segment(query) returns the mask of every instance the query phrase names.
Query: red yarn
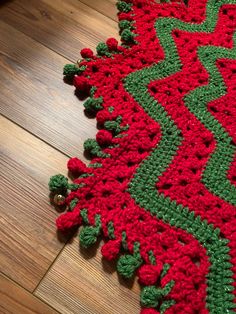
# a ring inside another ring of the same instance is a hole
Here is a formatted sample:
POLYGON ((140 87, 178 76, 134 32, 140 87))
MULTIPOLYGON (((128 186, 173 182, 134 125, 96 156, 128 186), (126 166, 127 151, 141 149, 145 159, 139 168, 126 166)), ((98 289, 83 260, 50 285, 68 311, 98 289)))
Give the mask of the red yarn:
POLYGON ((158 262, 157 265, 144 265, 138 270, 138 274, 139 280, 141 284, 149 286, 150 285, 155 285, 157 282, 159 278, 161 272, 163 268, 163 264, 160 262, 158 262))
POLYGON ((104 124, 105 121, 106 123, 106 121, 111 119, 111 114, 107 111, 99 111, 96 116, 96 118, 99 124, 104 124))
POLYGON ((111 38, 107 39, 106 43, 110 51, 116 51, 118 46, 118 41, 114 38, 111 38))
POLYGON ((141 314, 160 314, 160 312, 152 308, 143 308, 140 313, 141 314))
POLYGON ((96 138, 97 142, 101 145, 105 145, 113 143, 112 142, 113 137, 112 135, 109 131, 103 130, 99 130, 99 131, 96 136, 96 138))
POLYGON ((111 260, 115 259, 118 255, 120 250, 120 241, 116 240, 112 241, 110 241, 104 244, 101 249, 101 252, 104 258, 108 259, 106 260, 111 260))
POLYGON ((83 48, 80 52, 81 56, 84 58, 92 58, 94 55, 92 50, 88 48, 83 48))
POLYGON ((121 12, 123 13, 119 13, 119 18, 120 22, 121 20, 125 20, 132 21, 132 16, 128 13, 127 13, 121 12))
POLYGON ((76 75, 75 77, 74 75, 73 83, 76 88, 81 92, 85 93, 89 93, 89 91, 91 88, 90 82, 89 82, 88 78, 81 76, 76 75))
POLYGON ((75 211, 71 212, 68 212, 61 215, 57 218, 56 223, 58 230, 64 231, 68 230, 73 227, 77 226, 81 224, 81 218, 79 214, 79 212, 75 211))
MULTIPOLYGON (((155 309, 143 308, 141 314, 158 314, 163 301, 174 301, 164 314, 208 314, 212 305, 220 306, 215 311, 224 313, 234 307, 236 292, 236 233, 235 198, 229 190, 236 184, 236 156, 232 154, 236 140, 236 88, 236 60, 232 52, 234 48, 233 35, 236 28, 236 5, 227 3, 219 6, 217 1, 209 2, 210 9, 206 9, 208 0, 189 0, 187 5, 178 0, 156 5, 155 1, 130 0, 120 5, 126 12, 119 13, 119 19, 132 21, 132 28, 127 22, 122 23, 126 28, 123 37, 131 41, 127 45, 117 46, 117 40, 108 39, 107 43, 110 53, 89 60, 82 60, 87 69, 73 80, 77 89, 88 91, 91 86, 95 87, 94 98, 101 98, 103 103, 96 117, 100 130, 96 136, 97 144, 94 140, 92 167, 88 168, 75 157, 68 162, 69 171, 85 175, 78 179, 81 186, 67 197, 67 205, 76 198, 76 210, 80 211, 84 221, 93 227, 87 230, 94 237, 96 233, 94 229, 97 216, 101 217, 101 229, 97 234, 102 234, 107 242, 102 246, 102 256, 110 261, 122 254, 121 263, 124 269, 137 274, 142 285, 147 286, 153 285, 163 290, 172 280, 174 284, 155 309), (216 159, 217 166, 211 164, 215 152, 225 146, 216 159), (163 267, 168 264, 169 270, 162 276, 163 267), (217 12, 213 23, 215 4, 217 12), (171 31, 170 27, 180 23, 171 31), (189 96, 198 89, 194 97, 189 96), (151 260, 150 251, 155 261, 151 260), (216 54, 218 61, 213 60, 216 54)), ((57 227, 63 230, 79 224, 81 219, 77 212, 70 212, 58 218, 57 227)), ((82 53, 84 58, 92 57, 90 49, 82 53)))
POLYGON ((76 157, 72 157, 74 158, 69 159, 67 165, 68 170, 74 175, 79 175, 85 173, 87 170, 87 166, 80 160, 76 157))

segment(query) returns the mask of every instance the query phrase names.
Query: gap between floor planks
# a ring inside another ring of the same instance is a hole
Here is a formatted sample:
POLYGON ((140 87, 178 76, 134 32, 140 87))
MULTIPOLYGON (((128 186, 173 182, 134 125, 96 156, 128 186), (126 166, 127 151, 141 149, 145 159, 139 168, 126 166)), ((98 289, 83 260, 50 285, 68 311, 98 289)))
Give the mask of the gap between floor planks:
POLYGON ((126 280, 118 276, 116 269, 116 262, 108 262, 102 259, 100 249, 102 242, 98 243, 88 250, 80 247, 78 237, 75 237, 64 249, 49 271, 36 289, 34 294, 64 314, 78 313, 83 314, 138 314, 140 311, 139 300, 140 288, 137 282, 137 278, 134 280, 126 280))
MULTIPOLYGON (((43 279, 47 277, 47 273, 52 269, 54 264, 57 260, 54 259, 53 263, 50 265, 46 272, 40 280, 37 286, 38 288, 35 290, 40 291, 40 285, 45 281, 41 279, 43 279)), ((24 36, 17 31, 15 29, 16 26, 11 27, 7 27, 9 32, 9 30, 15 35, 13 37, 17 39, 18 38, 17 35, 20 35, 20 41, 23 39, 27 39, 26 38, 26 36, 24 36)), ((22 58, 19 63, 19 59, 17 60, 16 60, 15 67, 17 68, 19 65, 22 66, 21 70, 22 70, 25 64, 24 62, 25 60, 22 61, 22 58)), ((14 64, 15 59, 16 59, 19 57, 15 54, 11 55, 10 56, 11 62, 12 60, 14 64)), ((99 264, 97 259, 94 271, 96 272, 97 271, 96 268, 99 264)), ((31 69, 35 67, 32 67, 32 63, 30 63, 30 59, 29 57, 28 61, 31 69)), ((45 43, 40 43, 44 45, 44 49, 47 49, 45 43)), ((36 48, 37 45, 37 39, 35 39, 36 42, 34 44, 36 48)), ((114 303, 115 302, 119 301, 119 297, 118 300, 114 299, 114 303)), ((30 39, 27 38, 28 43, 30 40, 30 39)), ((58 258, 60 253, 60 251, 57 256, 58 258)), ((32 44, 34 40, 31 40, 32 44)), ((53 50, 51 47, 50 50, 53 50)), ((89 46, 91 46, 90 44, 89 42, 89 46)), ((22 83, 26 83, 25 81, 22 83)), ((14 133, 18 133, 17 131, 14 133)), ((128 291, 128 295, 129 297, 129 293, 128 291)), ((19 133, 21 133, 20 130, 19 133)), ((51 1, 46 1, 49 2, 51 1)), ((6 24, 5 27, 6 29, 6 24)), ((63 61, 65 64, 64 60, 63 61)), ((29 44, 28 46, 30 46, 29 44)), ((10 70, 12 70, 11 68, 10 70)), ((20 74, 22 74, 21 72, 20 74)), ((28 72, 27 74, 29 74, 28 72)), ((94 306, 93 304, 92 306, 94 306)), ((89 313, 91 313, 90 311, 89 313)), ((23 125, 22 126, 23 128, 23 125)), ((29 130, 30 132, 30 129, 29 130)), ((38 137, 38 134, 37 135, 38 137)), ((51 146, 51 143, 50 144, 51 146)), ((117 278, 116 279, 117 281, 117 278)))
MULTIPOLYGON (((118 37, 118 29, 117 22, 82 2, 77 0, 69 0, 65 1, 57 0, 27 0, 13 0, 0 7, 1 13, 1 20, 14 27, 26 35, 42 44, 53 51, 74 62, 80 57, 79 52, 81 48, 88 47, 94 50, 100 41, 104 41, 108 38, 113 36, 118 37)), ((104 11, 107 6, 103 2, 104 11)), ((113 18, 117 16, 115 14, 113 18)))
POLYGON ((44 275, 49 267, 63 247, 66 240, 66 238, 59 239, 56 234, 55 221, 57 214, 52 208, 49 202, 47 182, 49 177, 59 170, 62 173, 66 174, 64 165, 66 162, 67 158, 56 150, 35 137, 15 124, 3 117, 0 118, 1 155, 0 160, 1 172, 0 172, 2 184, 0 186, 1 206, 0 210, 1 216, 0 234, 1 242, 1 251, 0 268, 3 273, 17 282, 26 289, 32 292, 44 275))
MULTIPOLYGON (((52 46, 49 50, 45 44, 38 43, 39 39, 40 38, 32 39, 14 28, 19 25, 10 26, 12 20, 11 20, 13 12, 16 14, 17 10, 14 10, 14 5, 21 9, 23 4, 16 0, 13 2, 9 2, 9 6, 5 7, 2 5, 0 9, 1 11, 1 18, 10 23, 9 25, 1 21, 1 40, 5 40, 4 44, 1 46, 2 54, 1 59, 2 75, 3 79, 9 78, 3 91, 2 100, 2 104, 5 104, 5 108, 9 109, 16 108, 17 101, 19 101, 19 107, 15 115, 16 116, 23 114, 20 121, 16 120, 12 112, 4 112, 8 118, 33 134, 46 143, 49 143, 53 148, 53 142, 46 139, 39 133, 32 127, 35 123, 39 109, 37 106, 29 115, 28 113, 28 106, 34 107, 40 92, 40 97, 39 102, 42 102, 42 82, 50 83, 54 86, 50 87, 50 91, 53 96, 52 101, 55 101, 55 94, 60 100, 61 87, 65 85, 62 81, 61 69, 67 60, 52 51, 52 46), (24 122, 28 123, 30 117, 32 120, 32 125, 29 126, 24 122), (41 73, 47 69, 47 75, 41 75, 41 73), (14 49, 11 49, 11 44, 14 43, 14 49), (37 52, 39 55, 34 56, 33 52, 37 52), (52 83, 60 80, 60 84, 52 83), (44 57, 49 55, 49 59, 44 57), (13 88, 9 91, 9 86, 13 88), (25 111, 28 115, 24 116, 25 111), (40 65, 41 67, 43 71, 40 71, 40 65), (11 41, 13 37, 15 41, 11 41), (23 96, 21 91, 24 91, 23 96), (40 54, 41 50, 44 52, 40 54), (11 10, 8 11, 10 6, 11 10)), ((47 3, 50 3, 50 0, 40 3, 40 14, 50 19, 46 9, 54 13, 51 15, 56 17, 56 21, 60 19, 61 15, 52 7, 48 7, 47 3)), ((94 123, 90 122, 85 118, 86 124, 82 126, 85 132, 85 138, 88 138, 87 129, 92 136, 97 131, 94 127, 94 123)), ((66 92, 65 98, 78 105, 78 100, 74 97, 72 95, 70 86, 65 86, 66 92)), ((83 9, 84 15, 91 11, 95 16, 95 20, 98 15, 101 20, 101 14, 94 13, 90 8, 88 12, 87 6, 81 4, 83 9)), ((23 21, 18 14, 18 19, 13 17, 14 23, 23 21)), ((68 1, 69 5, 76 4, 75 10, 78 2, 79 1, 68 1)), ((33 288, 34 283, 26 283, 29 289, 33 288)), ((46 130, 39 124, 36 125, 36 129, 46 130)), ((65 124, 62 123, 59 127, 60 131, 65 128, 65 124)), ((80 110, 78 117, 78 120, 84 117, 80 110)), ((52 116, 46 109, 43 113, 47 112, 46 117, 52 116)), ((68 16, 68 11, 72 7, 66 7, 65 10, 68 16)), ((46 104, 51 95, 46 95, 45 100, 46 98, 46 104)), ((59 133, 60 137, 58 143, 62 142, 62 137, 59 133)), ((70 111, 67 121, 72 116, 70 111)), ((61 6, 57 6, 60 10, 58 12, 63 9, 61 6)), ((66 139, 67 144, 69 141, 69 135, 66 139)), ((34 10, 34 8, 31 4, 30 10, 34 10)), ((62 99, 63 105, 66 101, 66 99, 62 99)), ((82 151, 79 157, 83 159, 82 151)), ((25 2, 25 9, 29 7, 25 2)), ((62 113, 63 119, 65 118, 64 112, 62 113)), ((40 23, 40 26, 44 25, 46 23, 40 23)), ((48 109, 52 103, 49 102, 48 109)), ((32 29, 29 35, 33 34, 32 29)), ((55 5, 55 0, 51 3, 55 5)), ((90 40, 88 44, 93 44, 90 40)), ((45 90, 47 93, 47 87, 45 86, 45 90)), ((80 133, 82 132, 76 132, 76 135, 80 133)), ((63 152, 69 155, 69 152, 63 152)), ((4 79, 0 82, 4 83, 4 79)), ((57 120, 56 116, 53 120, 57 120)), ((53 110, 58 109, 54 107, 53 110)), ((39 4, 40 0, 36 3, 39 4)), ((41 33, 39 32, 36 37, 41 33)), ((83 142, 84 138, 80 141, 83 142)), ((20 10, 18 13, 22 13, 20 10)))
POLYGON ((32 294, 4 275, 4 274, 0 273, 0 309, 2 314, 15 314, 13 313, 22 314, 31 314, 35 313, 46 314, 54 314, 58 313, 57 311, 40 299, 32 294))
POLYGON ((118 30, 117 23, 99 13, 76 0, 69 0, 64 3, 58 0, 35 1, 16 0, 0 7, 0 12, 2 21, 0 25, 0 40, 2 53, 0 66, 2 70, 0 76, 5 87, 1 96, 1 112, 7 117, 39 137, 67 155, 76 155, 83 159, 83 142, 89 137, 94 137, 97 131, 93 120, 89 119, 84 116, 82 103, 73 94, 73 87, 64 84, 62 80, 62 67, 70 59, 76 61, 80 49, 86 45, 90 47, 95 47, 97 43, 110 35, 118 38, 118 30), (14 49, 8 47, 14 37, 14 49), (58 46, 63 48, 66 53, 57 50, 58 46), (73 51, 73 58, 67 54, 73 51), (64 18, 62 13, 63 9, 66 13, 64 18), (80 20, 80 24, 76 24, 76 20, 80 20), (65 56, 58 55, 58 51, 65 56), (22 97, 17 97, 20 92, 22 97), (92 35, 96 30, 96 36, 92 35), (86 37, 86 43, 82 40, 86 37), (61 2, 65 6, 59 5, 61 2), (90 14, 93 18, 88 18, 90 14), (65 45, 70 48, 65 49, 65 45), (88 24, 87 30, 85 24, 88 24))

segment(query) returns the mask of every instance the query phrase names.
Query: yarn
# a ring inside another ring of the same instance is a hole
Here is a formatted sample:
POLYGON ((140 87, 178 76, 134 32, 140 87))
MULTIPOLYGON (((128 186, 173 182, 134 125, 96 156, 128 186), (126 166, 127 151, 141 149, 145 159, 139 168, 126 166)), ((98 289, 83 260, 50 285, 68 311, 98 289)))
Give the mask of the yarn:
POLYGON ((101 109, 102 109, 101 103, 102 105, 103 101, 103 98, 101 97, 97 98, 88 98, 84 103, 84 105, 83 103, 85 109, 89 111, 97 111, 101 109))
POLYGON ((93 51, 92 50, 88 48, 85 48, 81 50, 80 53, 83 59, 84 58, 92 58, 93 56, 93 51))
POLYGON ((100 232, 101 227, 100 216, 96 216, 96 225, 95 227, 89 226, 83 227, 83 229, 81 231, 79 236, 80 242, 81 245, 86 248, 90 246, 95 243, 100 232))
POLYGON ((110 52, 111 51, 116 51, 118 47, 118 42, 117 40, 113 38, 109 38, 108 40, 107 38, 106 44, 110 52))
POLYGON ((119 11, 126 12, 126 13, 130 11, 132 6, 131 3, 128 3, 124 1, 118 1, 117 3, 117 7, 119 11))
POLYGON ((142 260, 138 250, 140 244, 136 243, 134 245, 134 250, 136 250, 133 255, 127 254, 120 257, 117 263, 117 270, 119 273, 120 274, 126 278, 131 278, 134 274, 135 270, 142 264, 142 260))
POLYGON ((141 310, 141 314, 158 314, 161 312, 154 310, 156 309, 149 308, 145 308, 141 310))
POLYGON ((75 226, 76 226, 81 223, 81 218, 79 212, 74 211, 72 212, 68 212, 61 215, 57 218, 56 223, 58 229, 64 231, 66 231, 75 226))
POLYGON ((158 306, 159 299, 160 300, 161 300, 163 295, 162 290, 159 288, 154 287, 156 286, 148 286, 144 288, 141 295, 141 304, 144 306, 148 307, 152 307, 154 308, 158 306))
POLYGON ((235 313, 236 303, 236 124, 236 0, 162 1, 161 5, 152 0, 126 0, 117 3, 121 41, 121 45, 113 37, 97 46, 97 56, 89 49, 82 49, 78 66, 70 65, 64 68, 65 77, 72 78, 77 91, 89 97, 84 103, 85 109, 93 112, 96 117, 99 129, 95 139, 85 140, 84 149, 90 153, 92 159, 88 166, 74 156, 68 162, 68 169, 75 179, 72 184, 61 174, 50 178, 49 186, 52 196, 59 193, 66 198, 67 212, 58 217, 56 222, 58 229, 64 231, 84 224, 79 233, 81 246, 88 247, 94 244, 100 236, 105 240, 101 250, 104 259, 117 261, 117 272, 128 280, 137 274, 141 287, 141 314, 182 314, 235 313))
POLYGON ((68 169, 74 176, 82 174, 87 172, 87 166, 80 160, 76 157, 75 157, 68 159, 67 167, 68 169))
POLYGON ((82 91, 86 94, 88 94, 91 88, 91 86, 89 82, 88 78, 81 76, 75 76, 73 82, 74 86, 80 91, 82 91))
POLYGON ((102 43, 102 42, 98 44, 96 48, 97 54, 101 56, 109 56, 111 55, 109 51, 108 45, 104 43, 102 43))
POLYGON ((111 144, 112 142, 113 137, 111 133, 109 131, 103 130, 99 130, 99 131, 96 136, 96 139, 99 144, 100 145, 104 145, 111 144))
POLYGON ((144 285, 146 286, 150 286, 156 284, 160 276, 161 271, 163 266, 162 263, 158 263, 158 265, 143 265, 138 271, 139 282, 144 285))
POLYGON ((119 240, 113 240, 115 241, 110 241, 104 244, 101 249, 101 252, 104 258, 110 261, 116 259, 120 251, 120 247, 121 245, 119 240))
POLYGON ((128 29, 124 29, 121 33, 121 37, 123 41, 124 40, 126 42, 133 42, 134 40, 135 34, 131 32, 132 31, 128 29))
POLYGON ((73 77, 74 75, 79 73, 78 69, 79 68, 72 64, 67 64, 66 66, 65 64, 63 71, 63 75, 70 77, 73 77))
POLYGON ((63 175, 62 174, 58 174, 51 177, 48 186, 49 184, 49 189, 51 192, 58 193, 62 192, 62 193, 66 191, 68 187, 68 178, 67 178, 63 175))

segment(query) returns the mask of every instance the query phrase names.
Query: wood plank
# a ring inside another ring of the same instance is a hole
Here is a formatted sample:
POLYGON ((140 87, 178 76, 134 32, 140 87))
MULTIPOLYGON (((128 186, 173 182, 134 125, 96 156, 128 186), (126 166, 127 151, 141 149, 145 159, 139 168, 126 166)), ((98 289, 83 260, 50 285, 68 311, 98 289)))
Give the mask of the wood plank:
POLYGON ((35 313, 42 314, 54 314, 58 312, 53 309, 21 287, 16 284, 1 274, 0 275, 0 312, 3 314, 31 314, 35 313))
POLYGON ((96 132, 95 120, 87 118, 84 114, 82 103, 74 94, 74 87, 64 83, 62 72, 63 67, 68 61, 10 26, 0 21, 0 86, 1 90, 0 101, 0 112, 15 122, 66 154, 71 156, 76 155, 83 159, 83 142, 89 137, 94 137, 96 132))
POLYGON ((0 135, 1 145, 0 168, 0 178, 1 182, 0 189, 0 237, 1 241, 0 254, 0 271, 2 272, 28 290, 33 291, 65 243, 58 239, 55 226, 55 219, 58 214, 55 210, 49 203, 48 190, 48 178, 52 175, 59 172, 65 173, 65 169, 66 157, 8 120, 0 116, 0 135))
POLYGON ((115 267, 108 262, 102 262, 99 248, 96 252, 96 247, 92 249, 79 249, 78 236, 71 244, 66 245, 59 257, 53 265, 36 290, 34 294, 64 314, 74 313, 87 314, 121 314, 137 314, 140 312, 139 299, 139 287, 136 280, 132 287, 132 282, 127 282, 123 279, 119 279, 115 267))
POLYGON ((116 6, 117 1, 115 0, 98 0, 100 1, 94 0, 80 0, 80 1, 106 16, 118 22, 117 13, 118 12, 116 6))
POLYGON ((82 47, 89 47, 94 50, 99 41, 104 41, 109 37, 118 37, 118 27, 116 22, 77 0, 64 1, 60 0, 56 0, 52 1, 48 0, 43 1, 37 0, 14 0, 6 3, 0 7, 0 12, 1 20, 6 22, 27 35, 60 54, 71 60, 75 61, 80 57, 79 52, 82 47))

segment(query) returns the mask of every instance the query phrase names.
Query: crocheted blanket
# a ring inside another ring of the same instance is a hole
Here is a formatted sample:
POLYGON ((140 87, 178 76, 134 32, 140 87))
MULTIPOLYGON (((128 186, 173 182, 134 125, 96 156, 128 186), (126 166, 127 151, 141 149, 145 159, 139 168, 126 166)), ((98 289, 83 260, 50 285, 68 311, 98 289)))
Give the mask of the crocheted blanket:
POLYGON ((82 58, 77 65, 65 65, 64 72, 66 79, 73 81, 78 97, 89 97, 84 103, 85 111, 96 117, 99 130, 95 139, 85 140, 84 148, 92 159, 87 166, 75 156, 68 161, 68 169, 73 178, 71 183, 62 174, 50 178, 49 187, 57 204, 68 208, 56 221, 58 229, 65 231, 84 224, 79 233, 81 246, 88 247, 94 244, 101 235, 104 242, 101 250, 104 258, 117 261, 117 271, 127 279, 137 275, 142 288, 140 300, 142 314, 166 313, 203 314, 211 313, 218 314, 235 313, 236 301, 236 89, 236 0, 207 0, 167 1, 158 5, 154 0, 129 0, 117 2, 121 40, 121 45, 113 38, 98 44, 96 55, 89 49, 81 49, 82 58))

